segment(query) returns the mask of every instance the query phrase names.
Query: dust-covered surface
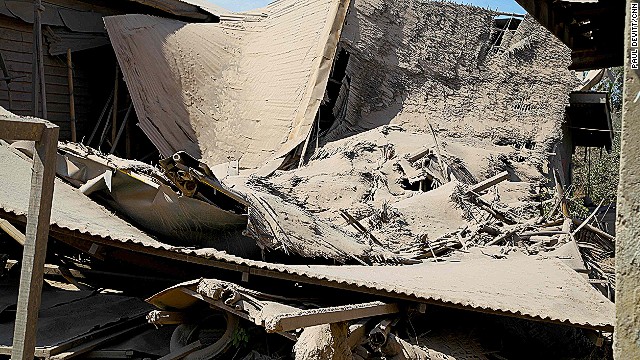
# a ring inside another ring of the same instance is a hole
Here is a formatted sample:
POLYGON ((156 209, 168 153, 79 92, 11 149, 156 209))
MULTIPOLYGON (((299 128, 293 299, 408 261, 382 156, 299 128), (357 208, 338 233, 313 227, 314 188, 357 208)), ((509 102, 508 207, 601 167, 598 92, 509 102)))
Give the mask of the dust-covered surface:
POLYGON ((438 262, 424 262, 420 264, 394 267, 374 266, 273 265, 260 262, 244 262, 254 268, 270 269, 294 276, 305 283, 311 279, 317 279, 332 286, 342 286, 355 289, 359 287, 395 297, 408 298, 431 303, 441 303, 484 311, 495 312, 560 323, 578 325, 590 328, 611 329, 615 318, 614 305, 590 285, 577 273, 556 259, 535 258, 520 254, 514 254, 504 259, 495 259, 479 250, 467 255, 458 255, 446 261, 438 262))
POLYGON ((355 283, 375 288, 388 288, 401 293, 412 294, 418 297, 436 299, 450 299, 455 304, 461 304, 479 309, 490 309, 496 306, 510 313, 562 321, 576 324, 612 327, 615 316, 614 304, 594 289, 577 273, 556 260, 532 258, 522 254, 504 259, 494 259, 477 251, 480 255, 463 256, 440 263, 426 263, 397 267, 391 269, 384 267, 373 267, 366 271, 362 268, 350 266, 320 266, 312 267, 288 266, 314 276, 341 283, 355 283))
MULTIPOLYGON (((125 296, 95 293, 86 291, 67 291, 45 288, 42 295, 42 302, 39 315, 36 347, 54 346, 65 343, 120 321, 130 320, 143 315, 151 309, 150 305, 137 298, 125 296)), ((4 350, 11 346, 13 338, 13 321, 6 321, 8 316, 3 315, 3 319, 0 323, 0 353, 5 354, 4 350)), ((12 290, 1 286, 2 294, 0 301, 15 302, 17 298, 17 288, 12 290)))
MULTIPOLYGON (((51 216, 51 223, 72 230, 100 237, 154 243, 158 242, 132 225, 117 216, 102 206, 92 201, 78 190, 66 184, 61 179, 56 179, 55 183, 51 216)), ((0 206, 4 211, 19 215, 27 215, 30 191, 31 169, 31 162, 17 154, 5 145, 0 145, 0 175, 5 191, 0 191, 0 206)))
MULTIPOLYGON (((181 149, 197 159, 176 161, 172 171, 161 161, 164 173, 150 166, 110 156, 106 167, 91 175, 70 167, 64 179, 84 188, 87 182, 113 193, 113 181, 99 178, 101 172, 117 170, 134 177, 157 177, 171 192, 154 192, 148 199, 161 197, 170 203, 202 201, 236 210, 244 234, 235 234, 263 251, 246 256, 229 252, 217 227, 200 227, 198 215, 217 225, 216 215, 195 210, 182 232, 197 231, 211 242, 185 243, 159 240, 128 223, 116 205, 113 213, 64 182, 56 181, 51 223, 102 244, 142 254, 178 259, 204 266, 190 278, 222 277, 196 280, 171 287, 147 300, 163 310, 197 311, 217 306, 273 331, 277 319, 292 315, 323 315, 324 308, 357 309, 355 304, 382 300, 400 309, 400 315, 391 314, 358 322, 328 324, 283 334, 298 340, 291 353, 296 359, 321 358, 464 359, 526 352, 507 343, 510 326, 500 334, 471 334, 476 318, 450 334, 446 325, 433 325, 434 333, 416 333, 409 321, 418 313, 445 310, 518 322, 514 338, 530 340, 544 354, 561 347, 570 357, 594 348, 585 334, 593 330, 612 331, 615 317, 613 298, 615 283, 610 264, 615 238, 598 236, 598 230, 572 218, 566 207, 567 143, 562 130, 569 92, 578 82, 568 70, 570 51, 532 19, 503 16, 492 11, 440 1, 399 0, 299 1, 281 0, 258 12, 224 15, 220 24, 191 24, 136 14, 105 19, 142 128, 166 157, 181 149), (356 295, 357 301, 348 296, 305 300, 305 291, 356 295), (285 284, 286 295, 273 296, 250 289, 285 284), (558 342, 535 342, 556 333, 545 326, 558 326, 558 342), (478 183, 493 178, 492 185, 478 188, 478 183), (242 272, 242 286, 221 279, 239 282, 236 272, 242 272), (354 347, 351 330, 360 331, 354 347), (485 348, 490 337, 495 350, 485 348), (343 27, 344 7, 350 4, 343 27)), ((25 217, 30 177, 30 162, 0 145, 0 179, 13 190, 0 192, 2 213, 25 217)), ((149 201, 128 215, 148 230, 160 225, 149 217, 149 201)), ((137 202, 144 191, 127 182, 123 200, 137 202)), ((159 221, 170 225, 175 219, 168 210, 159 221)), ((246 341, 245 333, 237 332, 233 341, 246 341)), ((262 358, 261 349, 246 356, 262 358)), ((89 151, 76 159, 93 159, 89 151)), ((601 334, 594 336, 596 343, 604 341, 601 334)))
POLYGON ((562 126, 569 93, 578 80, 566 68, 570 62, 570 51, 530 17, 507 20, 513 30, 506 31, 495 23, 498 14, 484 9, 432 1, 355 1, 351 3, 330 82, 318 120, 320 129, 312 134, 302 167, 289 171, 259 172, 247 179, 225 179, 229 184, 246 183, 255 191, 273 194, 367 241, 404 255, 428 241, 438 241, 452 233, 486 223, 487 214, 461 200, 466 187, 506 170, 510 181, 499 184, 483 197, 492 206, 508 210, 516 223, 540 216, 540 189, 549 185, 552 167, 556 167, 562 178, 567 168, 562 157, 562 126))
POLYGON ((226 18, 219 23, 197 24, 141 15, 126 15, 105 18, 105 24, 129 89, 142 129, 165 157, 183 149, 213 166, 232 158, 238 160, 243 168, 254 168, 261 165, 289 142, 294 146, 303 141, 309 132, 322 97, 346 11, 345 0, 307 0, 303 1, 281 0, 269 5, 256 16, 239 14, 233 19, 226 18))
POLYGON ((348 52, 350 56, 341 90, 345 95, 334 109, 337 119, 325 139, 333 140, 389 123, 403 125, 409 130, 427 131, 429 122, 442 136, 492 144, 528 144, 544 151, 556 140, 560 139, 560 123, 563 119, 569 92, 578 81, 566 68, 570 63, 570 51, 534 20, 528 17, 513 31, 502 34, 492 20, 499 14, 485 9, 446 2, 407 0, 396 1, 378 0, 354 0, 344 29, 339 48, 348 52))
POLYGON ((464 211, 451 199, 457 185, 466 185, 456 179, 483 179, 504 169, 509 169, 522 181, 507 182, 499 185, 496 195, 501 202, 517 207, 530 201, 536 184, 545 178, 527 161, 520 163, 503 162, 497 159, 521 156, 521 152, 509 146, 497 146, 475 147, 458 140, 439 141, 438 146, 448 169, 460 169, 449 176, 453 181, 426 192, 409 188, 409 174, 416 173, 420 178, 429 177, 431 173, 439 177, 440 168, 432 135, 427 133, 409 132, 397 126, 385 126, 340 140, 329 143, 314 153, 307 165, 294 171, 279 171, 267 178, 252 177, 249 181, 255 190, 273 193, 300 207, 349 231, 357 234, 357 230, 349 226, 341 215, 341 211, 346 211, 361 223, 386 247, 395 250, 405 247, 423 238, 436 239, 467 224, 464 211))

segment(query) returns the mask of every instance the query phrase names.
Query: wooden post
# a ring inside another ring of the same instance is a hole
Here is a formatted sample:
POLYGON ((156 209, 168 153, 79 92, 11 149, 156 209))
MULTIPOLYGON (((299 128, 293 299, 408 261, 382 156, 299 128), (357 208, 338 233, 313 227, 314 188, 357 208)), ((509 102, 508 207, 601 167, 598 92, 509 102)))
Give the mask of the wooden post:
POLYGON ((11 84, 12 78, 10 75, 3 58, 1 52, 0 54, 0 70, 2 70, 2 73, 5 79, 6 84, 7 88, 7 94, 8 104, 9 108, 6 110, 13 111, 12 101, 11 90, 11 84))
POLYGON ((115 73, 114 88, 113 108, 112 115, 112 124, 111 128, 112 132, 111 137, 111 145, 115 144, 117 136, 118 129, 117 124, 118 102, 119 88, 119 67, 117 63, 116 65, 115 73))
POLYGON ((42 5, 41 0, 34 0, 34 44, 37 58, 39 87, 40 92, 41 110, 41 117, 45 119, 47 118, 47 108, 45 84, 44 63, 42 37, 42 26, 41 19, 44 8, 42 5))
MULTIPOLYGON (((126 121, 125 134, 125 156, 127 159, 131 159, 131 132, 130 121, 126 121)), ((133 102, 131 99, 131 103, 130 105, 133 109, 133 102)))
POLYGON ((39 114, 39 83, 40 85, 39 76, 39 55, 38 40, 41 29, 39 8, 41 4, 39 0, 34 0, 34 12, 33 35, 32 71, 32 97, 31 97, 33 109, 33 116, 38 118, 39 114))
POLYGON ((53 126, 48 126, 43 129, 40 139, 36 141, 33 159, 33 168, 26 229, 26 238, 23 255, 20 283, 13 340, 12 355, 12 360, 33 360, 35 350, 37 322, 40 303, 51 210, 53 194, 55 173, 57 142, 60 128, 53 126))
POLYGON ((71 142, 77 142, 76 124, 75 111, 74 88, 73 77, 73 66, 72 61, 71 50, 70 47, 67 51, 68 80, 69 100, 70 116, 71 142))
POLYGON ((126 126, 128 123, 128 119, 133 108, 133 103, 131 103, 126 113, 122 123, 119 130, 118 129, 117 135, 114 142, 113 141, 112 146, 109 152, 109 154, 113 154, 126 126))

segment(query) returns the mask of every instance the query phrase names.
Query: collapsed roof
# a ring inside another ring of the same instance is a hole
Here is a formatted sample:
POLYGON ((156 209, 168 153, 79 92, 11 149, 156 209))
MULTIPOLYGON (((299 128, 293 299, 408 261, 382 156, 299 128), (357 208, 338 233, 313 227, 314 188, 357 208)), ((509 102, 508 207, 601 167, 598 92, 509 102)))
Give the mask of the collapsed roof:
MULTIPOLYGON (((566 68, 570 61, 568 49, 531 19, 505 20, 493 11, 443 2, 340 0, 280 0, 257 12, 225 15, 217 24, 189 23, 145 15, 124 15, 104 18, 142 129, 165 157, 160 170, 149 166, 131 167, 126 161, 82 147, 60 145, 63 182, 57 181, 52 216, 53 236, 70 243, 88 242, 102 246, 147 254, 252 274, 379 295, 610 331, 614 306, 574 271, 589 272, 584 266, 568 213, 556 218, 565 198, 559 192, 545 203, 553 207, 547 213, 541 204, 543 189, 553 178, 561 191, 568 169, 562 126, 569 93, 577 81, 566 68), (104 195, 121 218, 86 196, 104 195), (150 190, 150 196, 139 202, 131 193, 132 188, 150 190), (265 261, 266 250, 287 255, 271 263, 265 261), (393 269, 363 265, 381 263, 406 264, 393 269), (344 266, 311 265, 314 261, 351 264, 344 266), (236 226, 232 235, 222 234, 223 224, 236 226), (183 155, 201 159, 178 164, 183 155), (249 253, 256 244, 264 253, 249 253), (239 160, 240 173, 232 160, 239 160), (309 265, 294 265, 302 259, 309 265)), ((6 146, 0 146, 0 177, 17 190, 13 193, 0 192, 2 215, 16 221, 25 215, 28 164, 6 146)))
MULTIPOLYGON (((158 250, 171 252, 176 256, 191 256, 212 264, 219 262, 236 267, 240 266, 257 275, 261 269, 272 271, 276 277, 295 277, 297 281, 322 283, 331 286, 345 286, 350 289, 389 295, 401 299, 414 299, 431 303, 468 307, 499 314, 514 315, 589 328, 611 330, 614 317, 614 305, 592 288, 579 275, 556 259, 532 259, 522 254, 503 260, 491 259, 478 252, 461 256, 455 261, 442 263, 428 262, 395 268, 362 266, 284 265, 239 258, 213 248, 199 248, 173 246, 160 242, 91 200, 79 191, 57 179, 55 185, 51 222, 54 227, 52 237, 62 229, 71 230, 71 233, 91 235, 94 241, 118 247, 128 244, 139 246, 142 251, 158 250), (553 299, 554 307, 541 299, 553 299), (529 279, 525 283, 518 279, 529 279)), ((0 191, 0 206, 4 216, 24 216, 27 212, 30 169, 28 161, 5 145, 0 147, 0 178, 12 191, 0 191)), ((357 250, 352 248, 352 255, 358 255, 357 250)))
POLYGON ((141 127, 165 157, 181 149, 213 166, 235 157, 244 168, 257 168, 283 148, 294 148, 307 137, 324 93, 345 14, 347 1, 342 0, 324 1, 312 0, 304 1, 280 0, 264 9, 264 16, 248 16, 215 24, 192 24, 149 16, 133 15, 106 17, 105 23, 131 93, 141 127))

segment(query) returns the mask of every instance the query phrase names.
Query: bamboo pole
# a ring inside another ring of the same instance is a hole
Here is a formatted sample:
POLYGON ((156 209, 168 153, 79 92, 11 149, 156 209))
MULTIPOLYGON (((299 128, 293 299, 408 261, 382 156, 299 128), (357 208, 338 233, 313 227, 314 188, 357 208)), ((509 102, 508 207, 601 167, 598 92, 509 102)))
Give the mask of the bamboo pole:
POLYGON ((71 140, 73 142, 77 142, 76 124, 75 105, 74 93, 73 70, 73 66, 72 61, 71 50, 69 47, 67 50, 67 56, 68 78, 69 100, 70 118, 71 140))

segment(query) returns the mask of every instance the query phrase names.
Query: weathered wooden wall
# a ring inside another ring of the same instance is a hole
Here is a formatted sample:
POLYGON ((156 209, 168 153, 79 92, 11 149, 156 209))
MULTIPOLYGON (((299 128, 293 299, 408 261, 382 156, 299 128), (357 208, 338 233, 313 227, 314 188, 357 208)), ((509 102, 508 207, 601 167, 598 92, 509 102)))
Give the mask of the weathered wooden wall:
MULTIPOLYGON (((10 83, 12 106, 9 106, 7 85, 4 81, 0 81, 0 106, 20 115, 32 115, 31 89, 32 53, 33 44, 32 25, 0 14, 0 52, 8 69, 10 76, 20 76, 10 83)), ((67 72, 66 57, 48 56, 45 41, 45 57, 44 55, 48 119, 61 127, 60 140, 70 139, 69 112, 69 102, 67 72)), ((92 103, 89 93, 88 69, 82 64, 75 64, 74 83, 77 125, 80 129, 89 121, 94 122, 90 118, 92 103)))

